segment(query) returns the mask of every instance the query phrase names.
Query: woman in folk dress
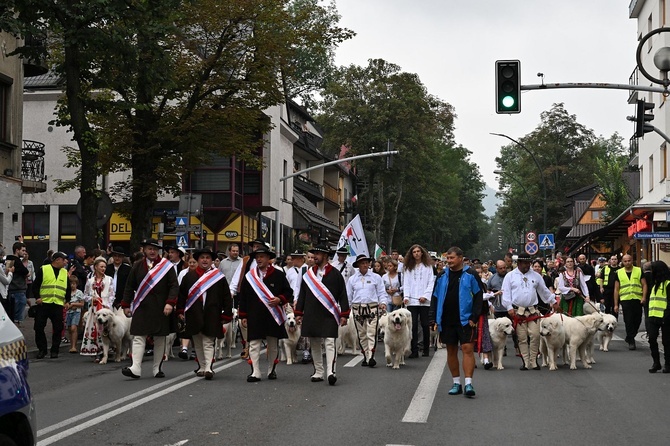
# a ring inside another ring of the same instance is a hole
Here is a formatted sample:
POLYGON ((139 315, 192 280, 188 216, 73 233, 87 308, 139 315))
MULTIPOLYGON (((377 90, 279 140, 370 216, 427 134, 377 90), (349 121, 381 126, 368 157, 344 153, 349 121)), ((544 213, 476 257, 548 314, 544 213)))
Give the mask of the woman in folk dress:
POLYGON ((97 321, 95 313, 103 308, 113 309, 114 297, 114 292, 112 284, 113 278, 104 274, 108 263, 104 258, 100 257, 95 259, 93 267, 94 271, 92 276, 87 281, 84 291, 84 297, 85 301, 90 303, 89 311, 87 313, 80 354, 86 356, 95 356, 95 362, 99 362, 99 357, 102 353, 101 334, 97 321))

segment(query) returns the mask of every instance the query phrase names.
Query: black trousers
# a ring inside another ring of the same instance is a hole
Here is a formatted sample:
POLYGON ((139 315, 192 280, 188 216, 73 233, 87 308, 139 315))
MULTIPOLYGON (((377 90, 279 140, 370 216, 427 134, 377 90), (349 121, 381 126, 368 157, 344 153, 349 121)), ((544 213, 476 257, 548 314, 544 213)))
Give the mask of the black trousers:
POLYGON ((658 345, 658 340, 659 330, 661 330, 661 338, 664 349, 664 363, 666 367, 670 366, 670 324, 668 316, 668 311, 666 311, 663 318, 655 317, 650 317, 646 320, 649 345, 652 357, 655 364, 660 362, 660 355, 658 345))
POLYGON ((37 306, 37 313, 35 319, 34 329, 35 333, 35 340, 37 347, 40 352, 47 352, 47 341, 45 331, 47 320, 51 321, 53 331, 52 338, 51 353, 56 353, 59 351, 62 332, 64 326, 63 319, 63 306, 55 303, 43 303, 37 306))
POLYGON ((642 307, 640 300, 634 299, 619 302, 623 311, 623 318, 625 325, 626 337, 625 341, 628 343, 632 343, 637 335, 642 319, 642 307))
POLYGON ((423 337, 423 351, 428 353, 430 345, 430 337, 428 316, 430 307, 426 306, 408 306, 407 308, 412 315, 412 332, 411 349, 412 353, 418 353, 418 323, 420 318, 423 337))

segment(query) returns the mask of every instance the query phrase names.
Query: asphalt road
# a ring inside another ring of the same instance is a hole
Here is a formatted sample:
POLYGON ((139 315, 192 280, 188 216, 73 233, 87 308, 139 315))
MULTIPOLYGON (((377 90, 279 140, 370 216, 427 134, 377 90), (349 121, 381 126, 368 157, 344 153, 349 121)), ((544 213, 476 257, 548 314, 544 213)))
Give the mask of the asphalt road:
MULTIPOLYGON (((427 358, 412 359, 400 370, 360 367, 360 356, 345 355, 338 358, 338 384, 310 383, 312 365, 278 365, 278 380, 246 383, 249 366, 236 357, 215 363, 216 375, 211 382, 194 376, 194 362, 171 359, 164 366, 165 379, 150 378, 151 363, 145 358, 143 379, 132 380, 121 375, 120 369, 128 363, 95 364, 88 358, 63 353, 59 359, 32 360, 29 379, 36 399, 39 445, 210 445, 430 445, 453 444, 465 445, 574 444, 662 444, 670 430, 665 416, 669 407, 670 374, 649 374, 650 358, 648 347, 639 341, 637 351, 630 351, 619 337, 623 334, 620 326, 608 353, 596 351, 594 369, 573 371, 561 366, 558 371, 519 371, 520 358, 504 357, 504 371, 477 369, 474 378, 476 398, 447 395, 453 381, 445 365, 445 349, 427 358)), ((513 351, 510 338, 508 351, 513 351)))

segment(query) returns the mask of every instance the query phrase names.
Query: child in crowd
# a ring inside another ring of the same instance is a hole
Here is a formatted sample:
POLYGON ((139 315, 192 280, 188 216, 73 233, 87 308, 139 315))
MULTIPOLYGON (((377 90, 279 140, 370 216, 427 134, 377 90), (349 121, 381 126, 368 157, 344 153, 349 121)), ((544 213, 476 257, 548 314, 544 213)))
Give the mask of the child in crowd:
POLYGON ((81 310, 84 305, 84 295, 82 291, 78 289, 78 285, 79 281, 77 277, 72 274, 69 279, 71 290, 71 297, 70 302, 65 304, 65 309, 67 310, 66 317, 66 326, 69 330, 70 334, 71 347, 69 351, 71 353, 77 353, 76 344, 77 346, 78 328, 80 322, 81 310))

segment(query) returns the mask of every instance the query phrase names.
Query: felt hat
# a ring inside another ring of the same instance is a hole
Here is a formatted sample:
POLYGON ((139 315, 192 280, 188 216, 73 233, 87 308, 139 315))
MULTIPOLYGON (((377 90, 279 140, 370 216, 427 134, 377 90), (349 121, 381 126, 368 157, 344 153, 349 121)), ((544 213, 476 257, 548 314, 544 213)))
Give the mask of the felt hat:
POLYGON ((372 262, 375 260, 369 257, 364 254, 361 254, 357 256, 355 262, 353 263, 353 267, 356 268, 358 267, 359 262, 364 261, 372 262))
POLYGON ((195 250, 193 254, 193 258, 197 261, 201 255, 208 254, 213 259, 217 258, 216 257, 215 253, 209 247, 205 247, 205 248, 195 250))
POLYGON ((321 252, 325 253, 329 255, 332 252, 330 248, 323 244, 321 244, 309 249, 308 253, 309 252, 312 253, 321 252))
POLYGON ((145 239, 139 244, 142 246, 150 246, 154 247, 158 249, 163 249, 163 246, 159 244, 157 240, 153 238, 147 238, 149 239, 145 239))
POLYGON ((252 257, 255 259, 258 254, 265 254, 269 255, 270 259, 272 259, 276 258, 276 254, 271 250, 268 248, 264 246, 250 253, 250 257, 252 257))

